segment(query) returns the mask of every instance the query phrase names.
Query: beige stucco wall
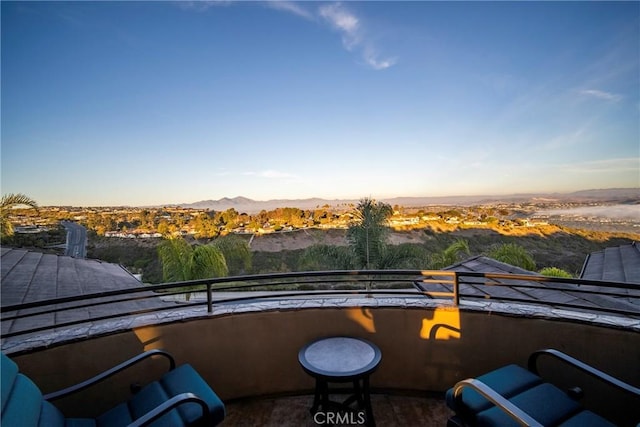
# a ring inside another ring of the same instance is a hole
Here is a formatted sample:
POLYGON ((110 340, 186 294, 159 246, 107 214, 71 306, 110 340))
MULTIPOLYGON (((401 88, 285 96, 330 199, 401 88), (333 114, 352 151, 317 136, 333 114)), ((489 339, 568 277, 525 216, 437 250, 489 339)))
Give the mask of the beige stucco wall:
MULTIPOLYGON (((366 338, 381 347, 383 357, 379 369, 371 377, 372 388, 442 392, 459 380, 474 376, 508 363, 525 364, 529 354, 536 349, 551 347, 564 351, 636 386, 640 383, 640 336, 637 332, 567 321, 518 317, 478 311, 459 311, 453 308, 369 308, 353 307, 251 312, 152 326, 67 344, 14 357, 22 371, 29 375, 45 392, 68 386, 147 349, 164 348, 174 355, 178 363, 191 363, 213 387, 223 400, 252 396, 310 392, 314 383, 301 369, 297 360, 298 350, 306 343, 321 336, 344 335, 366 338)), ((144 383, 160 374, 167 364, 163 360, 148 362, 80 395, 57 403, 69 416, 94 415, 126 398, 129 384, 133 382, 144 383)), ((605 411, 620 411, 612 402, 619 402, 617 406, 630 404, 608 389, 595 388, 588 402, 605 411)), ((571 385, 576 381, 569 369, 556 369, 557 364, 543 363, 543 374, 571 385)), ((629 416, 640 416, 637 401, 629 416)))

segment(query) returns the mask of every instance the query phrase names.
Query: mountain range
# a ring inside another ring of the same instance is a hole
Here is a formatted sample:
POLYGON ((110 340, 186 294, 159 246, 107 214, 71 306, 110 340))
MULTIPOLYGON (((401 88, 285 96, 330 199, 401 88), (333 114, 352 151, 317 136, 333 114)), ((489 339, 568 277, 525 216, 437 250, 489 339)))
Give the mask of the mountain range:
MULTIPOLYGON (((499 195, 453 196, 421 197, 400 197, 385 199, 376 199, 392 206, 399 205, 404 207, 439 206, 466 206, 482 204, 517 203, 613 203, 619 203, 640 204, 640 188, 618 188, 614 189, 603 189, 585 190, 568 193, 543 193, 499 195)), ((232 208, 239 212, 245 212, 251 214, 264 210, 268 211, 285 207, 293 207, 301 209, 314 209, 326 206, 337 208, 358 204, 358 199, 328 199, 318 198, 296 199, 276 199, 259 201, 240 196, 232 198, 223 198, 216 200, 205 200, 192 203, 180 203, 176 205, 184 208, 203 209, 218 211, 224 211, 232 208)))

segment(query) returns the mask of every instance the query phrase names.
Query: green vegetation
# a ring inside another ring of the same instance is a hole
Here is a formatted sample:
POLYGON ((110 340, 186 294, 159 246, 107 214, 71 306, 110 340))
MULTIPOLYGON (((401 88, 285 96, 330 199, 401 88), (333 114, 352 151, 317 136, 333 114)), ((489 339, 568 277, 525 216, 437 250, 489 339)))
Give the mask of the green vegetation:
POLYGON ((167 282, 184 281, 227 276, 231 271, 235 274, 242 274, 251 267, 251 255, 247 243, 242 239, 235 236, 227 236, 215 240, 208 244, 191 244, 181 237, 164 239, 158 246, 158 253, 162 266, 163 280, 167 282), (228 266, 232 266, 233 270, 228 266))
POLYGON ((417 209, 394 207, 365 198, 359 204, 333 208, 326 206, 311 210, 284 208, 250 215, 232 210, 219 212, 171 207, 142 209, 136 208, 88 208, 42 207, 38 210, 9 207, 14 198, 9 195, 4 198, 3 220, 11 224, 2 228, 3 233, 16 225, 27 225, 42 231, 37 233, 16 233, 12 236, 2 236, 2 244, 50 252, 56 251, 52 246, 65 242, 65 231, 59 226, 60 220, 74 220, 89 228, 88 257, 123 265, 133 273, 141 273, 146 283, 160 283, 166 280, 158 248, 164 239, 150 236, 155 233, 182 238, 194 252, 199 246, 212 246, 223 253, 228 275, 234 275, 313 270, 374 269, 408 268, 413 269, 439 269, 456 263, 467 257, 482 255, 545 274, 560 274, 554 267, 575 277, 579 275, 586 256, 592 252, 638 240, 638 234, 593 231, 524 221, 531 209, 520 206, 500 207, 449 207, 417 209))
POLYGON ((0 236, 5 237, 14 235, 14 228, 12 223, 9 218, 10 211, 16 207, 21 206, 26 206, 38 210, 38 205, 36 201, 25 195, 20 193, 16 194, 11 193, 3 196, 0 200, 0 236))
POLYGON ((359 203, 353 213, 353 219, 347 230, 346 236, 349 246, 336 246, 321 244, 313 245, 306 250, 299 263, 303 270, 347 270, 405 268, 419 268, 426 258, 426 254, 420 247, 413 245, 391 245, 388 241, 388 236, 391 231, 387 223, 393 212, 391 206, 364 197, 359 203))
POLYGON ((489 251, 488 255, 489 257, 505 263, 531 271, 535 271, 536 267, 536 264, 533 258, 524 247, 513 243, 505 243, 489 251))
MULTIPOLYGON (((549 236, 505 236, 498 233, 486 233, 463 236, 469 247, 469 253, 461 251, 456 262, 465 257, 480 255, 488 256, 491 250, 507 243, 521 246, 540 268, 555 267, 563 270, 575 277, 579 274, 585 259, 589 253, 609 247, 632 243, 633 238, 607 233, 582 232, 578 230, 568 230, 549 236)), ((150 283, 162 283, 162 269, 156 249, 161 239, 141 239, 107 238, 91 234, 88 247, 89 257, 122 264, 134 272, 142 273, 144 281, 150 283)), ((248 274, 313 270, 352 269, 351 263, 329 263, 336 258, 330 255, 322 259, 310 246, 306 248, 269 251, 251 250, 251 267, 244 270, 248 274)), ((426 269, 436 268, 431 263, 435 258, 462 237, 454 232, 425 233, 425 241, 420 243, 405 243, 392 247, 408 247, 423 254, 422 258, 412 266, 405 264, 400 268, 411 268, 426 269)), ((322 241, 323 235, 331 235, 335 241, 338 230, 322 231, 316 230, 308 241, 322 241)), ((348 246, 328 245, 326 251, 338 253, 349 249, 348 246)), ((292 239, 294 233, 283 233, 277 238, 285 240, 283 246, 287 246, 286 239, 292 239)), ((346 230, 342 230, 345 237, 346 230)))
POLYGON ((436 270, 441 269, 454 264, 460 260, 462 254, 470 255, 470 251, 468 241, 464 239, 457 239, 445 249, 432 255, 429 268, 436 270))
POLYGON ((545 276, 563 278, 572 278, 572 275, 566 271, 556 267, 547 267, 542 269, 539 273, 545 276))
POLYGON ((170 238, 162 241, 158 246, 158 253, 161 261, 163 274, 163 280, 167 282, 176 282, 203 279, 211 277, 222 277, 228 275, 228 269, 223 253, 217 248, 210 245, 197 245, 193 246, 181 238, 170 238))

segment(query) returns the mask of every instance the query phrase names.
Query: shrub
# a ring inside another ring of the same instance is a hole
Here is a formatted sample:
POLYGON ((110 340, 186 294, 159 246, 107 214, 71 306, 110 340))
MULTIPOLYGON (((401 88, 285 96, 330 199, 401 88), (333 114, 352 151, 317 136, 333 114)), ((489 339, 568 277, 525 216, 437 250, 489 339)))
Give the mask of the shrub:
POLYGON ((568 272, 562 269, 555 267, 547 267, 542 269, 539 273, 545 276, 553 277, 566 278, 572 278, 573 276, 568 272))
POLYGON ((531 271, 535 271, 536 267, 535 262, 529 253, 525 249, 525 248, 519 245, 511 243, 506 243, 495 248, 489 252, 489 257, 505 263, 531 271))

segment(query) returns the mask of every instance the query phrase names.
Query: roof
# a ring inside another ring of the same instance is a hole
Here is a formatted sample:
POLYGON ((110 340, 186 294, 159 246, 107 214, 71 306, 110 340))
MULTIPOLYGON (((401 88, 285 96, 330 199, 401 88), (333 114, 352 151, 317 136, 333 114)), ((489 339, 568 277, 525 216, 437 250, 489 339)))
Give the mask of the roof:
MULTIPOLYGON (((2 247, 0 262, 1 277, 0 286, 0 305, 7 306, 57 298, 74 296, 139 287, 141 283, 120 265, 93 260, 47 254, 21 249, 2 247)), ((95 318, 107 315, 114 311, 113 304, 105 304, 87 308, 81 308, 2 322, 2 334, 35 327, 45 324, 60 324, 74 320, 95 318)), ((119 302, 116 311, 121 312, 130 312, 157 307, 164 303, 158 298, 119 302)), ((150 292, 135 293, 136 296, 145 296, 156 295, 150 292)), ((110 301, 119 297, 102 297, 101 301, 110 301)))
POLYGON ((630 283, 636 283, 640 284, 640 247, 634 242, 630 244, 606 248, 600 251, 594 252, 588 255, 579 278, 593 280, 609 280, 630 283))
MULTIPOLYGON (((460 293, 464 296, 484 299, 493 298, 504 300, 515 300, 526 303, 543 303, 547 305, 556 305, 560 308, 568 304, 584 311, 588 311, 599 308, 614 309, 637 312, 640 316, 640 286, 637 290, 633 289, 615 290, 623 295, 619 297, 584 292, 589 291, 602 292, 610 289, 604 286, 577 284, 505 279, 491 279, 492 283, 499 284, 503 286, 486 286, 487 279, 482 277, 465 277, 465 283, 460 285, 460 293), (525 284, 526 288, 516 287, 525 284)), ((483 256, 475 256, 443 269, 450 271, 488 273, 504 273, 541 276, 540 274, 511 265, 483 256)))

